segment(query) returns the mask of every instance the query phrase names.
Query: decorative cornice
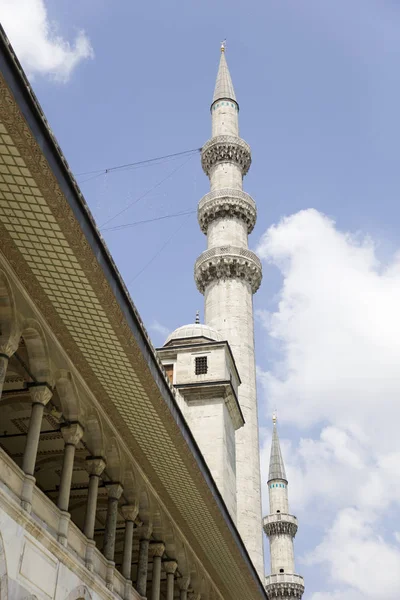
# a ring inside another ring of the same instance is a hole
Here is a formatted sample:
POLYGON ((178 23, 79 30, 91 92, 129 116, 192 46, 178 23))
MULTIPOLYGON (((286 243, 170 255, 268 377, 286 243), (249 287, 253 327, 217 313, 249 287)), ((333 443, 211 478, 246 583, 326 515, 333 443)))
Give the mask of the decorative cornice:
POLYGON ((237 164, 241 168, 243 176, 247 174, 251 164, 251 152, 250 147, 245 141, 238 137, 224 135, 211 138, 202 148, 202 153, 201 160, 203 169, 208 177, 212 168, 219 163, 229 162, 237 164))
POLYGON ((304 581, 301 576, 294 574, 287 574, 278 574, 267 576, 265 580, 267 594, 269 599, 278 598, 282 600, 291 599, 291 598, 301 600, 303 594, 305 589, 304 585, 304 581))
POLYGON ((297 522, 293 522, 292 520, 287 520, 284 519, 280 520, 276 520, 272 521, 264 522, 263 528, 266 535, 269 537, 273 535, 290 535, 293 539, 297 532, 298 527, 297 522))
POLYGON ((246 223, 249 235, 255 226, 257 214, 256 204, 249 194, 237 189, 226 188, 208 192, 200 201, 198 207, 198 222, 203 233, 206 234, 210 222, 215 219, 222 218, 238 218, 242 220, 246 223))
POLYGON ((203 294, 207 286, 214 281, 236 278, 247 282, 251 287, 253 294, 257 291, 261 283, 262 277, 262 269, 261 262, 255 254, 248 249, 232 246, 222 246, 209 249, 201 254, 197 260, 195 266, 195 279, 198 290, 203 294))

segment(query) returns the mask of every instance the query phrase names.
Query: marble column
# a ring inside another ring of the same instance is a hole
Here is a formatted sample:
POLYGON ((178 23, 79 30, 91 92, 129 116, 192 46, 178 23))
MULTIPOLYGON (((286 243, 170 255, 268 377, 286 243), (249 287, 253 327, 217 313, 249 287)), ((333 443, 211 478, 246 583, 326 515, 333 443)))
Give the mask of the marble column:
POLYGON ((57 505, 61 512, 59 524, 58 539, 61 544, 65 546, 67 545, 68 530, 70 515, 68 511, 75 454, 76 447, 83 435, 84 430, 80 424, 76 423, 65 424, 61 425, 61 431, 65 444, 63 461, 57 505))
POLYGON ((185 576, 177 579, 177 582, 180 592, 179 594, 180 600, 187 600, 188 593, 188 589, 190 584, 190 576, 185 576))
POLYGON ((122 574, 127 580, 131 580, 132 560, 133 535, 134 523, 139 511, 138 503, 130 505, 125 505, 120 509, 125 520, 125 528, 124 545, 122 567, 122 574))
POLYGON ((171 560, 163 562, 163 566, 165 571, 167 575, 167 589, 166 600, 174 600, 174 586, 175 572, 177 568, 177 562, 173 561, 174 560, 171 560))
POLYGON ((75 453, 76 447, 83 435, 84 430, 80 424, 76 422, 76 423, 61 425, 61 431, 64 441, 64 454, 57 505, 60 510, 64 511, 68 511, 72 479, 75 453))
POLYGON ((165 551, 165 547, 164 544, 159 542, 160 543, 152 543, 150 547, 151 553, 153 557, 152 585, 151 600, 160 600, 160 590, 161 568, 161 563, 162 557, 165 551))
POLYGON ((89 475, 89 482, 86 509, 83 532, 86 537, 90 540, 93 540, 97 508, 98 492, 100 477, 106 466, 106 463, 104 459, 100 457, 90 457, 86 459, 86 469, 89 475))
POLYGON ((32 496, 35 480, 34 474, 38 449, 43 415, 45 406, 49 401, 52 396, 52 392, 48 385, 44 383, 37 385, 30 386, 30 393, 32 400, 32 410, 28 428, 24 453, 23 457, 22 468, 25 474, 22 492, 21 504, 24 509, 31 513, 32 496))
POLYGON ((108 494, 108 500, 107 513, 104 537, 104 542, 103 553, 106 559, 113 562, 114 560, 116 529, 118 514, 118 503, 123 491, 122 485, 118 483, 108 483, 106 486, 108 494))
POLYGON ((149 542, 152 531, 152 527, 151 524, 148 524, 143 527, 142 532, 142 537, 139 543, 139 552, 137 573, 136 590, 142 597, 146 597, 147 591, 148 560, 149 552, 149 542))

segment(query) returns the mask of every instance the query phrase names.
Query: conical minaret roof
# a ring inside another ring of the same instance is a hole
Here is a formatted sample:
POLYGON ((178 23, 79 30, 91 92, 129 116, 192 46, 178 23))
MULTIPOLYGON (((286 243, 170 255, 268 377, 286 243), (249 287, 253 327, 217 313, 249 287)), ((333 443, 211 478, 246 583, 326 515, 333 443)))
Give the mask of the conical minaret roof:
POLYGON ((287 480, 286 475, 284 464, 282 456, 278 434, 276 424, 276 418, 274 415, 273 422, 273 430, 271 450, 270 458, 269 471, 268 481, 280 479, 281 480, 287 480))
POLYGON ((230 73, 228 67, 225 55, 225 47, 223 43, 221 46, 221 55, 217 77, 216 82, 213 99, 213 103, 218 100, 223 99, 229 99, 237 102, 230 73))

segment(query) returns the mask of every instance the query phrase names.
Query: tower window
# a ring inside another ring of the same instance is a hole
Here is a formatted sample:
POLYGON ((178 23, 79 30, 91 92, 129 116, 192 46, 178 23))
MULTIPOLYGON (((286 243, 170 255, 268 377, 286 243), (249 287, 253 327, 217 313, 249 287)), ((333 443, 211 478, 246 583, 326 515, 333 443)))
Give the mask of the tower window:
POLYGON ((195 374, 198 375, 202 374, 206 374, 208 370, 207 357, 208 356, 203 356, 205 357, 196 357, 195 360, 195 374))
POLYGON ((280 568, 279 572, 282 573, 284 573, 284 569, 282 568, 280 568))
POLYGON ((174 365, 172 364, 166 364, 168 365, 164 365, 164 368, 171 384, 173 384, 173 377, 174 365))

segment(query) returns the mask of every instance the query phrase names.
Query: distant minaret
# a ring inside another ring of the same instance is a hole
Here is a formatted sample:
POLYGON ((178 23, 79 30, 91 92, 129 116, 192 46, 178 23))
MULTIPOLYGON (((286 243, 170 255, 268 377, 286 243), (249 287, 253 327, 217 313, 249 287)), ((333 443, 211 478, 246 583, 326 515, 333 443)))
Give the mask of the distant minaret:
POLYGON ((201 229, 207 235, 208 249, 200 255, 195 266, 195 278, 198 289, 205 297, 205 323, 217 331, 230 344, 241 379, 238 396, 245 423, 236 433, 237 527, 260 577, 264 578, 258 423, 255 366, 253 307, 253 295, 260 285, 262 276, 261 264, 257 256, 248 249, 248 235, 253 230, 256 220, 256 208, 254 200, 242 190, 242 181, 249 169, 251 162, 250 146, 239 137, 238 117, 239 109, 225 55, 225 42, 221 46, 220 62, 211 109, 212 125, 212 138, 202 147, 202 166, 210 181, 211 191, 202 198, 198 207, 198 218, 201 229))
POLYGON ((296 517, 289 514, 288 493, 288 485, 276 425, 276 415, 273 415, 273 431, 268 482, 270 513, 263 521, 264 530, 269 539, 270 547, 270 553, 271 575, 266 577, 266 590, 269 599, 276 598, 286 600, 301 599, 304 592, 304 581, 302 577, 295 574, 294 553, 293 540, 296 534, 298 526, 296 517))

